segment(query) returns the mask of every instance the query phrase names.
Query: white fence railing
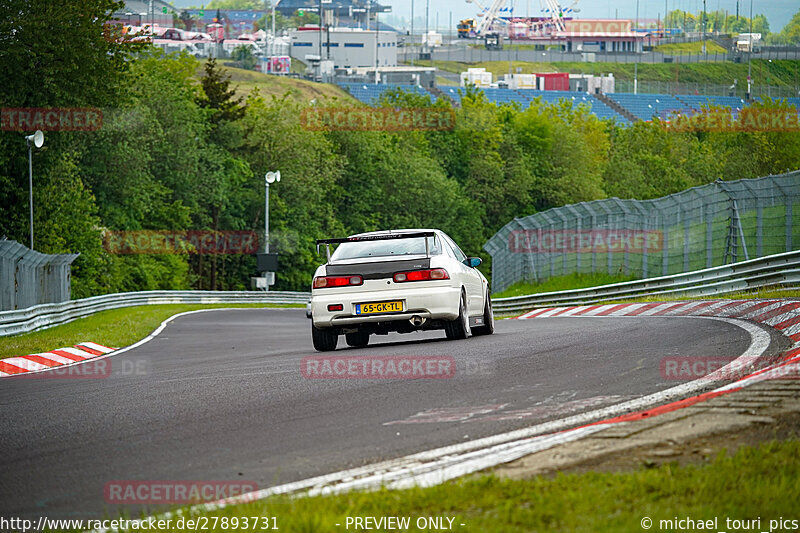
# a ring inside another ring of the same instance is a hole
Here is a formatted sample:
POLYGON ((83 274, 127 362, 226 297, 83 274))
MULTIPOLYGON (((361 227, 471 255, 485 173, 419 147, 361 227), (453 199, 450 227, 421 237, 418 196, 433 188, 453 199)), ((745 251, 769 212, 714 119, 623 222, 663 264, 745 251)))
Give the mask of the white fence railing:
POLYGON ((310 293, 300 292, 215 291, 144 291, 137 292, 110 294, 58 303, 38 305, 18 310, 0 312, 0 337, 29 332, 65 323, 101 311, 132 306, 159 304, 205 304, 228 303, 245 304, 249 303, 258 304, 266 303, 275 304, 304 304, 309 301, 310 293))
POLYGON ((494 310, 500 314, 508 314, 526 311, 538 307, 558 305, 580 305, 642 297, 661 296, 675 297, 688 296, 710 296, 754 289, 768 286, 800 283, 800 250, 798 250, 712 268, 685 273, 589 288, 544 293, 515 297, 493 299, 494 310))

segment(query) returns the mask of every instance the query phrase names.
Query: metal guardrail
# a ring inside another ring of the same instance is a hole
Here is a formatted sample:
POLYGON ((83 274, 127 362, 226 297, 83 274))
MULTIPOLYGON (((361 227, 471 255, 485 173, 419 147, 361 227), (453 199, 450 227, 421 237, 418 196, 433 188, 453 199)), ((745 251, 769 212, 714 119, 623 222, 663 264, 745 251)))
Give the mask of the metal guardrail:
MULTIPOLYGON (((581 305, 646 296, 710 296, 774 285, 800 283, 800 249, 718 267, 685 273, 589 288, 543 293, 525 296, 493 299, 493 307, 498 314, 521 312, 544 306, 561 305, 581 305)), ((60 303, 38 305, 19 310, 0 312, 0 337, 29 332, 65 323, 100 311, 140 305, 167 304, 253 303, 306 304, 310 298, 309 292, 203 291, 143 291, 103 295, 60 303)))
POLYGON ((0 337, 34 331, 65 323, 101 311, 132 306, 160 304, 262 303, 283 304, 306 304, 310 298, 310 293, 302 292, 211 291, 143 291, 137 292, 109 294, 64 302, 38 305, 18 310, 0 312, 0 337))
POLYGON ((493 299, 493 308, 499 315, 526 311, 540 307, 558 305, 583 305, 609 301, 621 300, 644 296, 709 296, 741 291, 767 286, 800 282, 800 250, 762 257, 751 260, 691 272, 588 288, 542 293, 524 296, 493 299))

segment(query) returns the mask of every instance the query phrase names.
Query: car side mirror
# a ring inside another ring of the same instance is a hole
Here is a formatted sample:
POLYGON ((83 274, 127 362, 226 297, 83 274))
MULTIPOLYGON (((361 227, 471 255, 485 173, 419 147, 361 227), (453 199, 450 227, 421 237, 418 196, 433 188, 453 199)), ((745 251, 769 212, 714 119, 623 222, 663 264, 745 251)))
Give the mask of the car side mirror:
POLYGON ((472 258, 468 258, 463 262, 468 266, 475 268, 482 264, 482 260, 480 258, 476 257, 470 257, 472 258))

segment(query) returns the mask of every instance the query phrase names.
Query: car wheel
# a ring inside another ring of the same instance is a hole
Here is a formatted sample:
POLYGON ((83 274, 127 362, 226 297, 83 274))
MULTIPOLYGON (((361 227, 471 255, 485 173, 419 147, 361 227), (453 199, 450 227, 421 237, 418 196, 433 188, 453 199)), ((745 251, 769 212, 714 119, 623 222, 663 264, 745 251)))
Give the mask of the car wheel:
POLYGON ((346 333, 345 337, 347 345, 353 347, 363 347, 368 345, 370 336, 369 333, 359 331, 352 333, 346 333))
POLYGON ((314 347, 317 351, 331 351, 335 350, 338 342, 338 335, 335 329, 329 328, 316 328, 312 323, 312 339, 314 347))
POLYGON ((458 319, 450 321, 445 324, 445 331, 447 338, 452 340, 465 339, 469 336, 470 331, 466 307, 466 296, 462 290, 458 319))
POLYGON ((487 291, 485 302, 483 317, 484 325, 472 328, 473 335, 489 335, 494 333, 494 324, 493 311, 490 296, 487 291))

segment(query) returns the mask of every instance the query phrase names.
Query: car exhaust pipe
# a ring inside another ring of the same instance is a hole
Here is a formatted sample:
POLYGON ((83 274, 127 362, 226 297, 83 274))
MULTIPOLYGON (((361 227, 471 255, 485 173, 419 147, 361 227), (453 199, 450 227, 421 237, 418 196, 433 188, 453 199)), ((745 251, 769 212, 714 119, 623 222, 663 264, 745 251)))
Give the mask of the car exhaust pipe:
POLYGON ((418 327, 424 324, 426 320, 426 319, 421 317, 417 315, 413 315, 409 320, 410 322, 413 326, 418 327))

